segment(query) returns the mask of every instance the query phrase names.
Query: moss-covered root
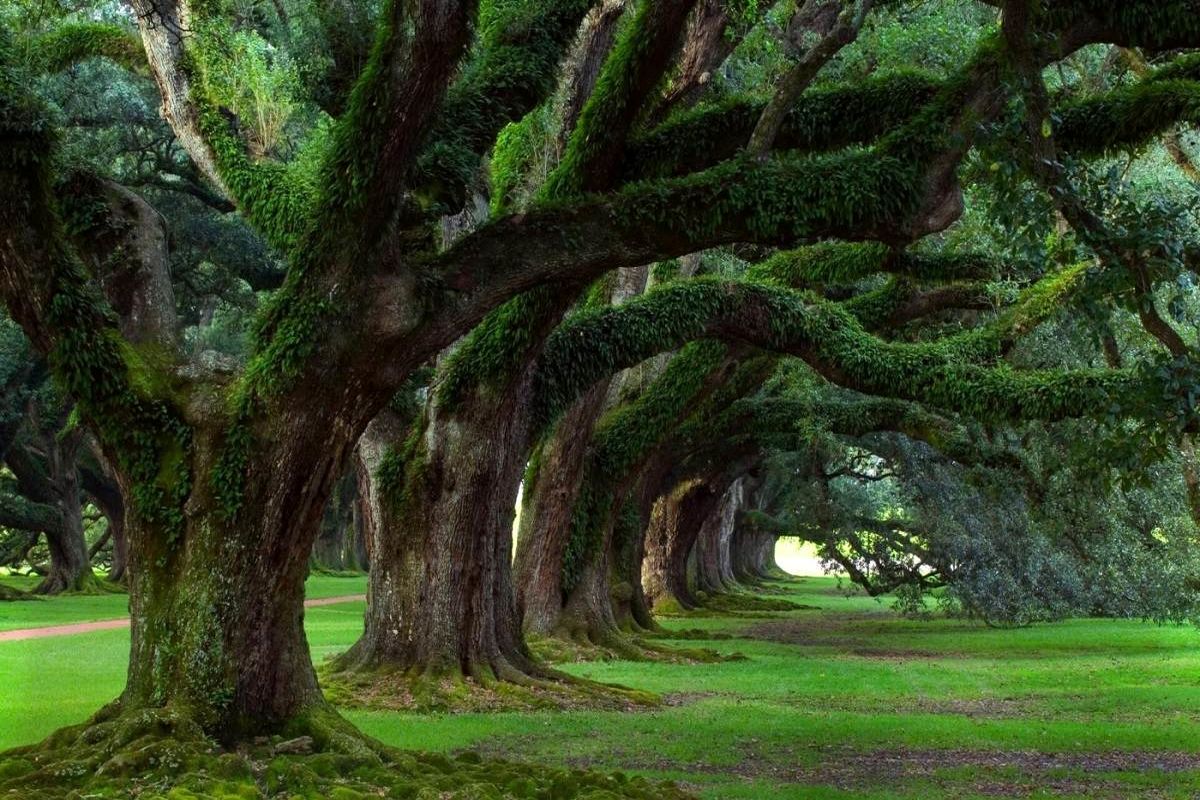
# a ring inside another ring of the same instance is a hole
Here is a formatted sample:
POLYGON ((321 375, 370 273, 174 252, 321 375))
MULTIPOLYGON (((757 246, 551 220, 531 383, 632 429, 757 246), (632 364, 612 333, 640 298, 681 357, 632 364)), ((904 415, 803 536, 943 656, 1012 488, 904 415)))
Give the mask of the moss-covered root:
MULTIPOLYGON (((745 658, 740 654, 726 655, 711 649, 697 648, 686 648, 661 644, 656 640, 695 638, 699 637, 673 636, 668 632, 659 630, 643 632, 628 636, 621 636, 603 643, 596 643, 587 639, 557 637, 527 637, 530 648, 538 658, 547 663, 558 664, 592 661, 618 660, 635 661, 658 661, 677 664, 710 663, 745 658)), ((709 640, 722 637, 708 636, 709 640)))
POLYGON ((119 583, 108 580, 89 570, 83 573, 73 581, 66 583, 49 578, 45 580, 33 590, 33 594, 42 595, 69 596, 74 595, 97 595, 126 593, 127 588, 119 583))
POLYGON ((601 683, 546 669, 537 677, 523 675, 501 680, 491 676, 467 677, 458 672, 446 674, 428 674, 389 667, 336 671, 329 665, 319 670, 322 687, 329 700, 338 706, 398 711, 463 713, 468 712, 598 709, 603 710, 633 710, 661 705, 661 698, 656 694, 618 685, 601 683))
POLYGON ((685 609, 672 601, 666 601, 656 604, 654 610, 656 615, 666 617, 710 616, 719 615, 740 617, 773 616, 786 612, 807 609, 813 607, 796 604, 787 600, 764 597, 756 593, 733 592, 708 594, 701 592, 696 593, 701 606, 694 609, 685 609))
POLYGON ((247 800, 285 797, 291 800, 363 800, 382 797, 403 797, 417 800, 499 798, 614 800, 618 798, 683 800, 690 796, 673 786, 622 775, 548 768, 497 761, 484 761, 470 753, 455 758, 395 751, 354 732, 362 745, 359 749, 331 746, 330 731, 349 736, 350 726, 328 711, 321 718, 300 723, 285 736, 263 737, 227 749, 208 738, 186 717, 169 710, 143 710, 61 731, 41 744, 0 754, 0 796, 36 800, 74 800, 78 798, 139 798, 143 800, 247 800))
POLYGON ((35 600, 42 599, 35 595, 0 583, 0 602, 7 601, 14 601, 35 600))

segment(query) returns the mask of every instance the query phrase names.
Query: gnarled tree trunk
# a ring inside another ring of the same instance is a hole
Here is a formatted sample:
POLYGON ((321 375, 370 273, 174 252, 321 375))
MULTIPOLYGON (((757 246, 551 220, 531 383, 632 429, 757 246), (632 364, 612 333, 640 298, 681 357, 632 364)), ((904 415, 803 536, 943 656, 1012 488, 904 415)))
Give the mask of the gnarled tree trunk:
POLYGON ((707 497, 711 493, 702 480, 691 480, 677 485, 658 499, 652 512, 646 534, 646 556, 643 567, 643 582, 651 608, 659 611, 696 608, 700 604, 688 585, 687 574, 688 558, 705 517, 702 511, 714 503, 707 497))
POLYGON ((495 679, 521 681, 539 672, 521 638, 511 574, 511 532, 516 499, 528 445, 528 410, 522 407, 524 384, 508 391, 474 393, 450 410, 431 402, 401 466, 397 449, 409 430, 396 418, 382 415, 372 422, 359 445, 362 471, 371 477, 365 516, 372 563, 364 636, 336 662, 341 670, 400 669, 420 676, 459 674, 487 682, 495 679))
POLYGON ((710 515, 703 523, 695 546, 695 588, 710 595, 728 592, 736 588, 736 582, 733 577, 730 547, 738 511, 742 501, 742 489, 740 480, 734 480, 721 498, 715 513, 710 515))
POLYGON ((78 469, 78 452, 82 442, 82 431, 75 429, 61 436, 51 432, 41 435, 38 447, 43 454, 40 458, 34 455, 34 450, 22 444, 14 444, 9 450, 6 462, 17 478, 23 494, 49 512, 47 524, 40 528, 45 536, 50 556, 45 575, 33 592, 40 594, 54 594, 94 590, 97 586, 84 533, 82 499, 78 469))
POLYGON ((607 386, 598 386, 591 389, 568 409, 550 436, 538 446, 527 474, 522 499, 514 571, 517 589, 517 602, 525 632, 548 636, 557 628, 564 603, 563 582, 563 563, 571 532, 572 515, 582 481, 591 428, 604 405, 607 386))

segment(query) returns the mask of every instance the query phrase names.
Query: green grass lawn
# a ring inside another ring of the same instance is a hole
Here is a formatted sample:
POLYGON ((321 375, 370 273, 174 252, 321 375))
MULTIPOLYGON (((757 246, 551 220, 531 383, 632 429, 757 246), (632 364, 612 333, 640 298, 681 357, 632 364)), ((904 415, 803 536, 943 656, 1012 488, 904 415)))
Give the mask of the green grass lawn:
MULTIPOLYGON (((70 595, 51 598, 36 598, 27 601, 0 603, 0 631, 122 618, 128 615, 128 596, 122 593, 95 595, 70 595)), ((321 574, 312 576, 306 581, 306 597, 314 599, 366 593, 366 576, 342 577, 321 574)), ((26 591, 31 590, 41 580, 36 577, 5 575, 0 578, 0 583, 26 591)))
MULTIPOLYGON (((1133 622, 1081 620, 1016 630, 997 630, 953 620, 907 621, 869 598, 841 596, 830 578, 787 584, 785 598, 814 608, 752 617, 691 616, 665 620, 666 627, 710 630, 734 637, 677 643, 743 654, 746 659, 698 664, 612 661, 565 665, 572 673, 664 693, 667 705, 645 712, 558 712, 433 715, 352 711, 347 715, 369 733, 398 746, 437 751, 471 749, 508 758, 631 771, 683 781, 704 797, 733 798, 1196 797, 1200 792, 1200 635, 1191 627, 1161 627, 1133 622)), ((121 690, 128 632, 107 632, 0 644, 0 748, 34 740, 63 724, 79 721, 121 690)), ((361 602, 308 610, 306 617, 315 659, 346 648, 361 629, 361 602)), ((66 598, 0 607, 38 625, 87 618, 94 608, 72 604, 111 598, 66 598)), ((332 597, 362 591, 362 579, 320 577, 309 589, 332 597)))

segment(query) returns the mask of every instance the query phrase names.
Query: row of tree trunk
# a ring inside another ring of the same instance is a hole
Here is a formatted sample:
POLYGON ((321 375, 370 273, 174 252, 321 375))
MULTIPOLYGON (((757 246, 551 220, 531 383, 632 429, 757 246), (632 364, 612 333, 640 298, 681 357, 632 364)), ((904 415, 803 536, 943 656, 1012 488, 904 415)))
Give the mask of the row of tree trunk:
POLYGON ((588 482, 590 429, 614 397, 611 385, 596 387, 572 407, 553 432, 538 443, 535 463, 526 464, 532 443, 516 393, 480 393, 448 413, 432 405, 417 423, 415 438, 392 411, 374 419, 358 446, 359 514, 371 554, 368 603, 363 637, 335 663, 338 671, 401 670, 413 675, 436 676, 455 674, 484 681, 544 679, 549 673, 530 655, 525 636, 556 637, 631 655, 639 651, 633 634, 657 628, 651 612, 696 608, 702 597, 732 591, 781 575, 774 561, 775 538, 740 522, 755 490, 745 476, 757 461, 750 457, 678 483, 649 456, 620 479, 604 513, 590 520, 593 544, 576 564, 576 580, 568 581, 569 550, 579 535, 580 489, 588 482), (400 487, 386 485, 384 465, 390 446, 405 439, 420 443, 408 451, 400 487))

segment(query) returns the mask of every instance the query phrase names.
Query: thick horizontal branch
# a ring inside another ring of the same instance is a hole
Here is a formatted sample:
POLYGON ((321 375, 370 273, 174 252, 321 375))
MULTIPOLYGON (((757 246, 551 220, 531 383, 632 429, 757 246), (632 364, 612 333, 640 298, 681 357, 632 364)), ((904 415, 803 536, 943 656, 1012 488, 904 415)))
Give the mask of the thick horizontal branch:
POLYGON ((430 265, 450 289, 466 294, 465 305, 496 305, 492 293, 507 297, 545 281, 581 282, 616 267, 642 265, 738 241, 782 245, 827 238, 893 240, 909 238, 904 224, 921 199, 919 168, 899 159, 863 150, 823 157, 786 157, 762 164, 734 161, 686 178, 636 184, 609 196, 591 196, 574 203, 547 206, 499 220, 465 239, 430 265))
POLYGON ((0 490, 0 526, 34 532, 48 532, 53 535, 59 535, 62 530, 62 518, 57 508, 52 505, 32 501, 16 493, 6 490, 0 490))
POLYGON ((1057 144, 1075 155, 1097 155, 1113 149, 1145 145, 1180 123, 1200 123, 1200 81, 1175 79, 1168 80, 1150 78, 1135 85, 1121 88, 1106 94, 1069 104, 1056 111, 1054 133, 1057 144))
POLYGON ((746 276, 751 281, 795 288, 813 288, 826 285, 847 285, 880 273, 898 275, 918 281, 952 281, 997 279, 1007 271, 1004 265, 986 255, 974 253, 926 253, 910 250, 900 250, 875 242, 856 243, 824 243, 777 253, 750 268, 746 276))
MULTIPOLYGON (((923 72, 896 72, 873 76, 858 84, 815 88, 803 94, 784 120, 774 145, 775 150, 826 151, 871 142, 909 122, 935 96, 943 84, 923 72)), ((765 106, 762 101, 738 99, 682 113, 632 142, 622 164, 622 174, 626 181, 682 175, 702 170, 733 157, 745 146, 765 106)))
POLYGON ((103 23, 68 23, 56 26, 53 30, 34 37, 28 43, 31 71, 49 73, 61 71, 90 58, 105 58, 131 71, 144 73, 148 70, 146 56, 138 37, 120 26, 103 23))
POLYGON ((747 343, 773 352, 798 356, 835 383, 870 394, 922 401, 939 407, 987 418, 1056 418, 1103 413, 1115 395, 1130 388, 1132 375, 1114 371, 1019 372, 1000 367, 980 366, 996 359, 1013 339, 1058 307, 1050 298, 1066 287, 1039 286, 1023 303, 984 328, 929 344, 888 343, 869 334, 850 312, 833 303, 814 300, 789 291, 741 283, 699 279, 671 285, 614 308, 578 315, 549 339, 539 370, 538 395, 544 416, 551 417, 598 378, 699 337, 747 343))

